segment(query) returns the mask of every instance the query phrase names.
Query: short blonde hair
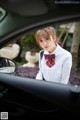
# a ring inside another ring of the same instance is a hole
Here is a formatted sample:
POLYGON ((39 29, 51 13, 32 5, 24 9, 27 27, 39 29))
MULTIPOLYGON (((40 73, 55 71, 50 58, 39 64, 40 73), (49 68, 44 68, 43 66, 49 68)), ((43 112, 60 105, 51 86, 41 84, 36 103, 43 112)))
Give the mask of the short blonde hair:
POLYGON ((56 37, 56 32, 54 28, 52 27, 47 27, 45 28, 40 29, 36 32, 35 37, 37 42, 40 47, 39 42, 39 38, 42 36, 46 36, 44 35, 49 36, 51 35, 53 39, 55 34, 56 37))

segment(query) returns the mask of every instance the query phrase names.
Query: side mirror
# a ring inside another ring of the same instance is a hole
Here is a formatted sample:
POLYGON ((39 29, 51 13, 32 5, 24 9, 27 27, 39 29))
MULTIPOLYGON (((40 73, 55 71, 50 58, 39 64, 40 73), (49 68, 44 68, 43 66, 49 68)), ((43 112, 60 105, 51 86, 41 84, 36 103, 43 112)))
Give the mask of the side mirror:
POLYGON ((16 65, 14 61, 7 58, 1 57, 0 58, 0 72, 5 73, 9 73, 7 74, 12 73, 14 73, 16 69, 16 65))

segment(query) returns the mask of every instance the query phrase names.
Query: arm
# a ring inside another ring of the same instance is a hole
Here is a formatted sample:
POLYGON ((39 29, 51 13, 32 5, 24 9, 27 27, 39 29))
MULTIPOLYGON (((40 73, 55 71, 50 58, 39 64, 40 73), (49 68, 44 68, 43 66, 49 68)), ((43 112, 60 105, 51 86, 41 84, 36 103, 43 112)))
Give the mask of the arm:
POLYGON ((40 70, 39 71, 36 76, 36 79, 41 80, 43 80, 42 74, 40 70))
POLYGON ((41 69, 41 60, 42 58, 41 54, 41 50, 39 53, 39 70, 36 76, 36 79, 41 80, 43 80, 43 77, 41 69))
POLYGON ((72 55, 71 54, 64 60, 62 68, 62 72, 61 83, 66 84, 69 82, 69 79, 72 65, 72 55))

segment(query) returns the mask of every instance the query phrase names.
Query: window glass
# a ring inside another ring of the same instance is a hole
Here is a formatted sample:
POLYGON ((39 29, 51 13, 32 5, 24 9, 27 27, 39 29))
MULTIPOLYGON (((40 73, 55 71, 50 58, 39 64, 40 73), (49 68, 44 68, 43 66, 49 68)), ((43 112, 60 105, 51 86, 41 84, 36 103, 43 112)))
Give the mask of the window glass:
MULTIPOLYGON (((35 31, 33 31, 33 32, 25 34, 25 35, 19 38, 14 42, 9 44, 0 50, 0 56, 15 60, 16 64, 17 64, 18 68, 15 74, 15 75, 23 77, 35 78, 39 70, 39 52, 41 49, 38 45, 35 39, 35 31)), ((74 22, 70 23, 64 24, 53 26, 52 24, 52 27, 54 27, 56 31, 58 39, 58 44, 63 48, 68 51, 72 54, 72 69, 70 75, 69 82, 74 85, 76 84, 80 84, 80 38, 80 22, 74 22)), ((57 69, 57 74, 59 71, 59 69, 57 69)), ((60 68, 60 63, 59 66, 60 68)), ((66 73, 66 70, 65 71, 66 73)))
POLYGON ((6 11, 0 7, 0 23, 5 16, 6 14, 6 11))

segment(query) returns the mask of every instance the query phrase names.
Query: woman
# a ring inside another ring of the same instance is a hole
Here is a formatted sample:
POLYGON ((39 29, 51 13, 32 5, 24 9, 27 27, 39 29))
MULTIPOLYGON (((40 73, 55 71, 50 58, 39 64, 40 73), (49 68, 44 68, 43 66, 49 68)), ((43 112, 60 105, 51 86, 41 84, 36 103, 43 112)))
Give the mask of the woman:
POLYGON ((57 42, 57 38, 55 30, 53 27, 49 27, 41 29, 36 32, 36 40, 38 44, 43 50, 40 51, 39 54, 39 71, 36 76, 36 79, 41 80, 43 80, 44 78, 44 80, 53 82, 67 84, 69 82, 69 78, 72 65, 72 57, 71 53, 61 47, 60 46, 57 42), (43 56, 41 60, 41 53, 43 51, 43 56))

